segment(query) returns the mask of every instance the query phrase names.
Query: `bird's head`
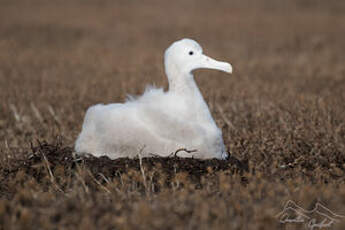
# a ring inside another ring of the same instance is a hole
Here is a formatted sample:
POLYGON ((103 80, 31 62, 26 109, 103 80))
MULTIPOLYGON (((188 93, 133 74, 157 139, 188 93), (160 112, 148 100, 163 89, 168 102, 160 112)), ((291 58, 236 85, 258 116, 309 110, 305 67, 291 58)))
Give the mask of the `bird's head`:
POLYGON ((165 51, 164 59, 166 72, 168 76, 173 74, 174 75, 178 74, 181 75, 190 74, 193 70, 206 68, 207 69, 213 69, 223 71, 228 73, 232 73, 232 67, 229 63, 225 62, 218 61, 209 57, 204 54, 201 46, 194 40, 186 38, 175 42, 165 51))

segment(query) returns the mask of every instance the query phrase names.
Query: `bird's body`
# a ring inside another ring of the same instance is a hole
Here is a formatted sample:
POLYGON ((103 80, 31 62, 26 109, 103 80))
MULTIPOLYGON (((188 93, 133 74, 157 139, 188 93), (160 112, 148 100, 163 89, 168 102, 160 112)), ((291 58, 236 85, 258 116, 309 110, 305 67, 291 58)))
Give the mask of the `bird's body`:
POLYGON ((182 151, 177 154, 181 157, 208 158, 217 158, 221 159, 226 157, 226 150, 223 142, 222 133, 215 123, 205 102, 194 80, 191 70, 202 67, 190 67, 183 70, 175 66, 188 64, 188 60, 178 60, 182 63, 176 62, 176 54, 187 52, 193 52, 192 56, 198 52, 205 58, 206 63, 212 62, 219 65, 214 68, 230 72, 232 67, 227 63, 218 62, 201 54, 201 47, 191 39, 183 39, 173 44, 165 53, 165 63, 166 71, 169 81, 169 89, 166 93, 161 89, 148 87, 143 95, 137 98, 131 98, 123 104, 119 103, 106 105, 100 104, 90 107, 86 113, 82 130, 76 142, 75 148, 77 152, 88 153, 98 156, 106 155, 113 159, 123 157, 134 157, 141 153, 143 157, 155 155, 167 156, 179 149, 193 150, 192 152, 182 151))

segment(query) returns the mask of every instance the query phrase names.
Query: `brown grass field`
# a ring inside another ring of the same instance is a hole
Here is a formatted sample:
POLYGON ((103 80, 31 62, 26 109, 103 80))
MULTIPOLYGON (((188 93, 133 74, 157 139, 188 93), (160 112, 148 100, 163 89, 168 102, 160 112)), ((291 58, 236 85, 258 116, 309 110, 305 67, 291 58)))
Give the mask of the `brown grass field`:
MULTIPOLYGON (((287 1, 269 0, 255 1, 245 0, 213 1, 199 0, 155 1, 122 0, 114 1, 72 0, 46 1, 0 0, 0 230, 35 229, 84 229, 249 229, 312 229, 307 219, 302 223, 281 223, 279 214, 288 200, 293 201, 309 211, 319 202, 336 214, 345 215, 345 2, 338 0, 295 0, 287 1), (141 94, 148 83, 167 88, 163 65, 163 51, 174 41, 184 37, 194 38, 203 46, 205 52, 212 57, 232 63, 235 72, 231 75, 208 70, 195 71, 196 80, 218 125, 222 128, 225 142, 231 156, 227 161, 171 158, 119 159, 74 157, 73 144, 80 130, 86 109, 92 104, 124 101, 127 94, 141 94)), ((345 218, 339 217, 335 223, 322 229, 345 229, 345 218)), ((314 224, 319 223, 325 218, 313 212, 314 224)))

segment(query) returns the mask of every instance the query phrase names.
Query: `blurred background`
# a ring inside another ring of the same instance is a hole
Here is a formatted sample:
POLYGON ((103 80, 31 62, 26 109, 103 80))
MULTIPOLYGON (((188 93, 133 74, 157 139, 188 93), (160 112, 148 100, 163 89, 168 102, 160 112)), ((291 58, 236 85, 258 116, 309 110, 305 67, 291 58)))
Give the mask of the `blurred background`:
POLYGON ((0 0, 0 128, 1 145, 16 147, 24 146, 34 138, 55 139, 57 135, 62 135, 71 146, 79 131, 85 111, 91 104, 123 101, 127 94, 140 94, 148 83, 167 88, 167 81, 164 75, 163 58, 164 51, 173 41, 187 37, 197 40, 204 47, 204 52, 212 57, 232 63, 235 72, 230 76, 212 71, 198 71, 196 79, 213 113, 217 113, 212 103, 217 101, 226 107, 226 112, 231 112, 233 107, 238 107, 237 114, 249 109, 234 103, 254 101, 268 105, 278 98, 282 104, 294 101, 299 97, 318 97, 344 100, 344 96, 345 2, 336 0, 292 0, 288 1, 266 0, 259 1, 243 0, 219 1, 193 0, 162 1, 154 0, 119 0, 115 1, 105 0, 94 1, 90 0, 54 1, 36 0, 30 1, 20 0, 12 1, 0 0))

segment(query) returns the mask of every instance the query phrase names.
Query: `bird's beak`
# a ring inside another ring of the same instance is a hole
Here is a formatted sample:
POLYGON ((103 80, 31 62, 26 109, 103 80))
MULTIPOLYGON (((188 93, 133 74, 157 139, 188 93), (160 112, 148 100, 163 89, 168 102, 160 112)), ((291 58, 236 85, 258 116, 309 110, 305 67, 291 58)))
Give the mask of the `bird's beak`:
POLYGON ((202 55, 201 58, 200 68, 205 68, 218 70, 223 71, 228 73, 232 73, 233 69, 230 63, 218 61, 209 57, 205 55, 202 55))

